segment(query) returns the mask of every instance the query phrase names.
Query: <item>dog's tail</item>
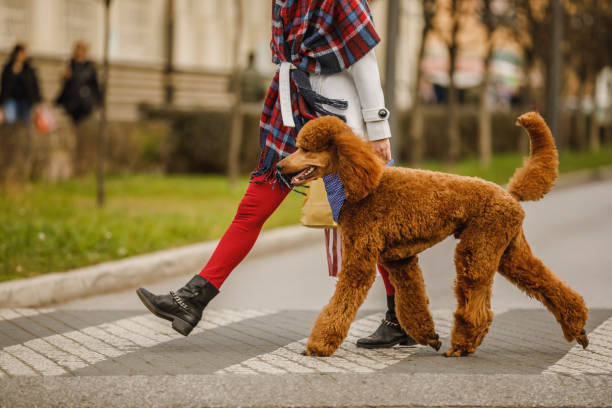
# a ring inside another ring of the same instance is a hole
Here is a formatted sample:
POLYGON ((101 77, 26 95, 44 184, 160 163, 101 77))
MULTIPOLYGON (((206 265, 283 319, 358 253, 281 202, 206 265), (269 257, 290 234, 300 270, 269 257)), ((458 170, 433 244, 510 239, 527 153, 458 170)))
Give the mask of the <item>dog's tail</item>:
POLYGON ((558 175, 558 153, 550 130, 542 117, 537 112, 529 112, 520 116, 517 120, 517 124, 523 127, 529 135, 530 139, 530 156, 526 158, 522 167, 516 170, 508 185, 508 190, 511 195, 519 201, 525 201, 538 200, 551 190, 558 175))

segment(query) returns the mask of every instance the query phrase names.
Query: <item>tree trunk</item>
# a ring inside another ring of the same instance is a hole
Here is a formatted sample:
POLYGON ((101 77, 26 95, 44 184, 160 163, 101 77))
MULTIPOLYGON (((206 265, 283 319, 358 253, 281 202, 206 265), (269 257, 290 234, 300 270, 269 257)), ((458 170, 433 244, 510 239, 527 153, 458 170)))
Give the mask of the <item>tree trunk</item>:
POLYGON ((546 111, 547 121, 553 136, 557 142, 561 139, 561 119, 562 103, 561 99, 563 84, 563 58, 562 54, 563 28, 564 9, 561 0, 550 0, 550 4, 549 11, 552 17, 552 22, 550 25, 551 51, 548 63, 547 76, 547 90, 546 111))
MULTIPOLYGON (((527 51, 525 59, 525 71, 526 79, 525 86, 522 95, 523 112, 538 110, 534 87, 531 81, 531 74, 534 68, 534 58, 532 52, 527 51)), ((521 134, 518 144, 519 153, 524 154, 529 154, 529 137, 525 134, 521 134)))
POLYGON ((479 158, 481 165, 486 167, 490 164, 492 153, 491 115, 489 107, 488 91, 490 80, 490 69, 492 54, 492 46, 491 43, 488 47, 484 63, 484 69, 481 87, 480 88, 478 123, 479 131, 479 141, 478 145, 479 149, 479 158))
POLYGON ((175 7, 175 0, 166 0, 166 10, 165 33, 165 58, 164 81, 164 102, 168 105, 173 104, 175 92, 173 78, 174 64, 173 53, 174 55, 175 7))
POLYGON ((591 114, 589 129, 588 131, 589 135, 588 140, 589 138, 589 149, 594 152, 600 151, 599 125, 597 116, 596 105, 595 105, 591 114))
POLYGON ((451 0, 451 8, 452 24, 450 41, 447 45, 449 54, 449 67, 448 106, 448 128, 447 130, 449 149, 447 157, 447 162, 450 166, 457 161, 460 151, 460 139, 458 109, 458 96, 455 81, 455 70, 458 51, 457 36, 459 29, 459 10, 459 0, 451 0))
POLYGON ((584 99, 586 82, 586 78, 580 78, 580 83, 578 88, 576 109, 575 122, 576 126, 574 135, 576 144, 578 150, 585 150, 587 145, 587 125, 586 120, 587 116, 584 110, 584 99))
MULTIPOLYGON (((448 159, 448 164, 451 165, 455 163, 459 157, 460 149, 459 115, 458 114, 458 97, 456 87, 453 79, 451 79, 449 86, 448 116, 448 140, 449 144, 448 159)), ((451 70, 451 75, 454 75, 454 70, 451 70)))
POLYGON ((421 86, 422 74, 421 67, 425 51, 425 41, 430 28, 430 24, 427 20, 426 12, 424 9, 424 18, 425 18, 419 50, 417 57, 415 82, 413 92, 413 103, 411 112, 410 133, 412 141, 412 147, 410 155, 410 162, 412 167, 419 167, 423 156, 423 134, 424 130, 423 121, 423 113, 421 99, 421 86))
POLYGON ((97 205, 100 207, 104 206, 106 200, 105 187, 105 164, 106 142, 107 112, 108 79, 109 75, 109 54, 110 20, 110 10, 111 0, 105 0, 104 28, 103 68, 101 83, 101 105, 100 120, 98 132, 98 152, 96 176, 97 184, 97 205))
POLYGON ((233 53, 233 57, 234 75, 232 75, 232 80, 236 81, 231 117, 231 121, 230 142, 228 152, 228 181, 231 189, 236 189, 239 173, 239 162, 240 148, 242 141, 243 126, 242 109, 242 81, 241 68, 239 62, 239 54, 242 34, 243 16, 243 8, 241 0, 234 0, 235 14, 233 53))
POLYGON ((399 31, 400 12, 401 10, 400 0, 389 0, 387 14, 387 40, 385 62, 385 78, 384 91, 386 102, 386 106, 392 113, 389 119, 389 123, 392 135, 394 136, 391 145, 391 149, 392 155, 396 160, 400 160, 401 142, 402 138, 399 134, 398 120, 400 116, 399 111, 396 107, 395 89, 396 79, 397 47, 397 39, 399 31))
POLYGON ((412 109, 410 127, 411 127, 412 145, 410 156, 410 162, 412 167, 419 167, 423 158, 424 150, 424 143, 423 139, 424 129, 424 121, 422 103, 415 101, 412 109))

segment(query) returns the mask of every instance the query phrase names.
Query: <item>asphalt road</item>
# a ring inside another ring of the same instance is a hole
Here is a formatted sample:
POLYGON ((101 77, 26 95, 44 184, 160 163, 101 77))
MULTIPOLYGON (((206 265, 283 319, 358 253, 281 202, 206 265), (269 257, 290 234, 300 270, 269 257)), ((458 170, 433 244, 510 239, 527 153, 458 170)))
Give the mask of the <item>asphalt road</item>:
MULTIPOLYGON (((317 313, 333 292, 335 280, 326 276, 323 243, 263 257, 247 258, 224 285, 220 295, 212 301, 199 326, 187 339, 173 332, 165 322, 151 316, 138 301, 133 290, 79 300, 49 309, 0 310, 0 407, 41 406, 498 406, 612 406, 612 182, 599 182, 551 193, 538 203, 526 203, 526 235, 535 254, 584 297, 591 314, 586 328, 592 342, 587 350, 565 342, 553 317, 537 302, 528 298, 500 276, 496 277, 492 302, 496 315, 488 336, 473 356, 447 360, 426 347, 398 347, 387 350, 357 350, 355 340, 377 328, 385 306, 383 283, 377 281, 341 349, 331 358, 309 358, 300 354, 317 313)), ((454 239, 448 239, 420 256, 436 327, 443 341, 443 351, 448 345, 455 301, 452 293, 454 239)), ((149 289, 160 292, 180 287, 190 276, 150 284, 149 289)))

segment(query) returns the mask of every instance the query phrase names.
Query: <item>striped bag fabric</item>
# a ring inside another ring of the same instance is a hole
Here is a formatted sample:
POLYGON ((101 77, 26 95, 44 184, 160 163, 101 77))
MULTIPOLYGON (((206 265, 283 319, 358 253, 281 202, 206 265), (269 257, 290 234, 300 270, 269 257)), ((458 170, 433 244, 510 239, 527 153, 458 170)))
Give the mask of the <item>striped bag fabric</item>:
POLYGON ((325 240, 326 252, 328 267, 329 275, 336 278, 341 267, 342 255, 342 240, 340 230, 337 228, 325 228, 325 240))

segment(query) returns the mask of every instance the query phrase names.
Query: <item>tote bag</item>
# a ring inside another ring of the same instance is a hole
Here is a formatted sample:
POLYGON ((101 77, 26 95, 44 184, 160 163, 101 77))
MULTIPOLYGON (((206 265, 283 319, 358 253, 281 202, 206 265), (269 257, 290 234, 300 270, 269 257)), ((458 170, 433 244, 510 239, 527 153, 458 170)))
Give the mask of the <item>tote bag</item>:
POLYGON ((319 178, 309 183, 309 187, 306 194, 302 208, 300 218, 301 224, 308 227, 317 228, 334 228, 338 226, 333 220, 331 208, 329 204, 323 180, 319 178))

